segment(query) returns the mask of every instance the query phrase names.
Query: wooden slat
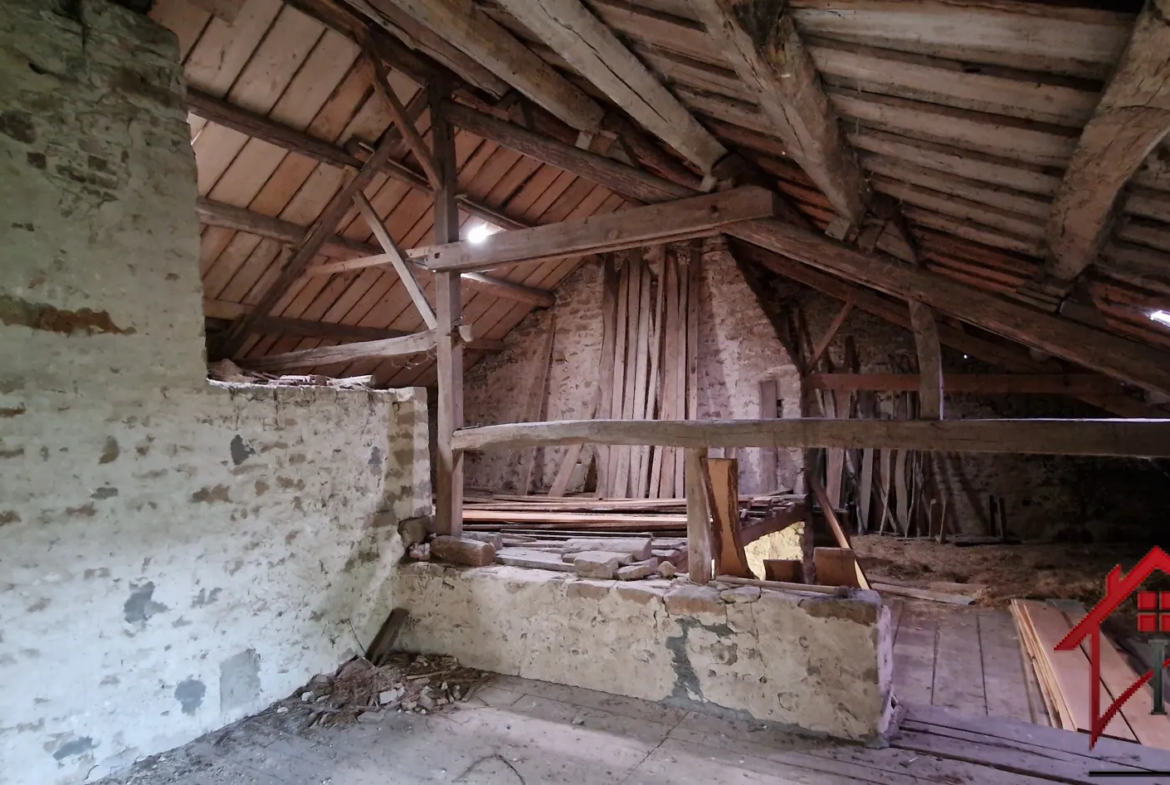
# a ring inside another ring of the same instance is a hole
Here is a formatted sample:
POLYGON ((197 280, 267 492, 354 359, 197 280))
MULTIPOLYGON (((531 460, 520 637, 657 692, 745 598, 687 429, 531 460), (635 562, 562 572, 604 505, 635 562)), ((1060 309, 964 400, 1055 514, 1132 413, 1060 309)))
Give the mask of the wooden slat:
MULTIPOLYGON (((549 374, 551 367, 556 329, 555 313, 550 315, 549 323, 537 354, 533 359, 536 365, 530 379, 531 384, 524 419, 528 421, 538 420, 548 397, 549 374)), ((519 494, 528 495, 531 490, 533 468, 536 460, 536 449, 525 450, 521 460, 519 494)))
POLYGON ((934 677, 936 654, 937 622, 935 618, 922 612, 917 604, 906 603, 902 613, 894 646, 894 693, 900 704, 931 706, 933 697, 934 677))
POLYGON ((457 449, 511 448, 586 443, 629 445, 657 444, 686 448, 712 447, 871 448, 1034 454, 1170 457, 1170 420, 1056 420, 1024 419, 921 421, 844 420, 803 418, 782 420, 662 421, 594 420, 495 425, 461 429, 453 438, 457 449))
POLYGON ((1170 46, 1170 27, 1166 22, 1170 9, 1168 0, 1149 0, 1135 22, 1129 42, 1117 65, 1091 119, 1086 126, 1055 200, 1047 235, 1053 257, 1045 273, 1064 281, 1073 281, 1095 259, 1105 239, 1118 194, 1156 144, 1170 131, 1170 62, 1165 55, 1170 46))
MULTIPOLYGON (((837 518, 834 510, 830 503, 825 490, 814 476, 809 475, 805 478, 809 487, 817 501, 839 547, 845 549, 851 549, 851 545, 837 518)), ((857 584, 860 588, 868 590, 870 585, 860 565, 855 562, 854 567, 857 584)))
POLYGON ((354 195, 355 203, 386 254, 390 256, 390 261, 410 296, 424 323, 431 329, 435 329, 437 322, 434 312, 415 276, 414 271, 407 263, 405 255, 392 238, 374 209, 363 193, 359 192, 354 195))
POLYGON ((424 171, 431 186, 437 190, 441 185, 438 169, 431 151, 423 140, 412 118, 408 116, 406 109, 393 89, 388 83, 388 76, 380 56, 372 50, 371 45, 367 44, 366 58, 373 68, 374 76, 372 81, 376 92, 384 102, 396 127, 424 171))
POLYGON ((973 613, 953 613, 939 620, 937 633, 938 637, 932 696, 932 705, 953 709, 966 713, 981 715, 988 714, 984 689, 984 671, 981 657, 977 615, 973 613))
MULTIPOLYGON (((954 374, 943 375, 943 387, 946 394, 972 393, 981 394, 1046 394, 1111 393, 1120 391, 1120 385, 1106 377, 1093 374, 954 374)), ((910 392, 919 390, 919 376, 914 374, 860 374, 834 373, 830 374, 813 374, 806 378, 808 386, 815 390, 902 392, 910 392)))
POLYGON ((487 15, 469 3, 463 3, 458 0, 370 0, 375 7, 392 4, 443 37, 500 78, 577 130, 592 133, 598 131, 605 110, 487 15))
POLYGON ((854 307, 852 301, 847 301, 833 319, 816 345, 810 357, 808 364, 808 369, 815 369, 843 325, 854 307))
POLYGON ((709 492, 708 502, 715 529, 718 533, 715 572, 719 575, 730 575, 743 578, 752 578, 753 574, 748 566, 740 531, 738 479, 738 460, 725 458, 703 458, 703 465, 709 492))
POLYGON ((317 348, 253 358, 247 361, 246 366, 258 371, 275 372, 307 368, 338 362, 344 362, 369 357, 388 357, 412 355, 431 351, 435 346, 435 331, 426 332, 375 341, 367 341, 317 348))
POLYGON ((626 210, 609 215, 597 216, 519 231, 495 234, 478 244, 465 242, 430 248, 422 262, 430 269, 456 271, 483 270, 510 263, 529 262, 617 250, 706 235, 732 223, 775 215, 776 209, 775 195, 761 188, 749 186, 707 195, 626 210))
POLYGON ((911 326, 913 330, 918 360, 920 382, 919 391, 919 416, 924 419, 937 420, 943 419, 944 381, 940 343, 934 316, 930 308, 915 300, 910 300, 909 305, 911 326))
MULTIPOLYGON (((778 409, 779 395, 779 388, 778 381, 772 377, 759 382, 759 420, 777 419, 781 415, 778 409)), ((770 492, 776 488, 778 481, 777 471, 778 463, 778 452, 773 448, 762 448, 760 456, 760 482, 759 491, 765 493, 770 492)))

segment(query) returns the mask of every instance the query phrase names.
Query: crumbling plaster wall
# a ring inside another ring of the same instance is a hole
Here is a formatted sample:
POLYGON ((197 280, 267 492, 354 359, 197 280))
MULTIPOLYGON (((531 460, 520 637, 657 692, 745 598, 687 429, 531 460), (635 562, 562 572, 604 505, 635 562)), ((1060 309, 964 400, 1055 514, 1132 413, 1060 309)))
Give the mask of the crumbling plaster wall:
MULTIPOLYGON (((532 384, 539 384, 540 348, 550 326, 555 323, 553 353, 542 417, 549 420, 588 418, 600 376, 602 330, 602 275, 599 261, 587 261, 558 287, 556 307, 531 314, 505 338, 505 350, 470 369, 465 380, 465 419, 469 426, 523 421, 525 409, 532 396, 532 384)), ((721 239, 704 241, 699 318, 698 412, 701 418, 755 418, 759 416, 759 381, 773 377, 779 382, 782 417, 796 417, 800 415, 799 375, 721 239)), ((513 451, 487 451, 466 456, 465 467, 468 486, 496 491, 517 488, 521 475, 521 453, 513 451)), ((760 478, 760 449, 736 450, 741 462, 740 487, 744 494, 797 486, 802 464, 799 451, 779 451, 777 477, 766 484, 760 478)), ((548 489, 563 459, 565 447, 537 450, 532 487, 548 489)), ((591 447, 582 451, 582 461, 588 461, 591 447)))
POLYGON ((890 615, 874 592, 855 592, 852 598, 698 586, 681 580, 624 582, 585 580, 547 571, 496 566, 476 569, 450 568, 433 562, 404 565, 397 575, 397 597, 412 614, 399 639, 405 650, 453 655, 472 667, 708 711, 775 722, 798 730, 853 740, 874 740, 886 732, 889 723, 892 662, 890 615))
POLYGON ((13 0, 0 18, 0 249, 0 684, 0 784, 69 783, 99 776, 253 712, 345 659, 373 634, 393 605, 393 575, 402 552, 396 521, 430 511, 426 406, 423 391, 351 392, 210 385, 205 377, 193 158, 176 49, 171 34, 142 17, 104 0, 59 3, 13 0))

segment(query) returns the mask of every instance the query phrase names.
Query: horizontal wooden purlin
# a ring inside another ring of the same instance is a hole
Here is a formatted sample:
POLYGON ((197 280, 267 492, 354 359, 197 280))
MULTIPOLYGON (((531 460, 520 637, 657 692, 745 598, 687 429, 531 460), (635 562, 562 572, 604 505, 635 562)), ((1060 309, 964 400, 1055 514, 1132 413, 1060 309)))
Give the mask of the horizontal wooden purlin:
MULTIPOLYGON (((1122 385, 1110 379, 1096 374, 944 374, 944 393, 1004 394, 1106 394, 1119 392, 1122 385)), ((871 391, 888 392, 910 392, 919 390, 920 377, 916 374, 812 374, 805 381, 813 389, 843 392, 871 391)))
MULTIPOLYGON (((839 300, 853 302, 856 307, 895 325, 909 329, 909 315, 905 306, 871 290, 851 283, 810 266, 752 245, 734 242, 733 247, 736 255, 839 300)), ((939 335, 943 344, 988 363, 1019 373, 1059 373, 1059 366, 1052 360, 1039 361, 1032 357, 1022 346, 997 342, 948 324, 939 324, 939 335)), ((1109 413, 1125 418, 1164 418, 1166 413, 1126 394, 1103 395, 1082 393, 1074 396, 1109 413)))
POLYGON ((576 444, 653 445, 686 448, 832 448, 849 449, 874 448, 908 450, 1063 455, 1170 457, 1170 420, 1061 420, 1023 419, 923 421, 812 419, 774 419, 766 420, 667 421, 584 420, 493 425, 455 430, 452 447, 459 450, 518 449, 576 444))
MULTIPOLYGON (((437 335, 434 329, 398 337, 328 346, 248 359, 242 363, 252 370, 268 372, 279 372, 375 358, 383 359, 425 353, 436 348, 437 335)), ((465 347, 472 351, 498 351, 502 349, 502 342, 493 340, 475 340, 469 326, 460 327, 460 334, 465 347)))
POLYGON ((710 235, 734 223, 772 216, 777 212, 776 195, 762 188, 749 186, 725 191, 518 231, 496 234, 477 244, 465 241, 430 248, 421 262, 432 271, 462 271, 483 270, 514 263, 540 261, 663 243, 710 235))
MULTIPOLYGON (((360 169, 366 156, 356 155, 347 150, 234 105, 193 88, 188 88, 188 108, 190 112, 209 121, 318 161, 335 166, 360 169)), ((391 178, 407 184, 426 193, 433 193, 433 189, 424 175, 394 160, 389 160, 378 168, 381 172, 391 178)), ((460 201, 465 212, 510 230, 525 227, 523 223, 507 216, 466 196, 461 196, 460 201)), ((356 141, 355 151, 366 152, 365 146, 356 141)))
MULTIPOLYGON (((200 197, 197 201, 196 211, 202 223, 249 233, 286 243, 295 244, 301 242, 307 227, 200 197)), ((551 307, 555 302, 555 296, 549 291, 477 274, 465 274, 460 277, 466 284, 484 294, 539 307, 551 307)), ((321 250, 323 255, 342 261, 368 258, 383 255, 380 248, 336 235, 326 240, 321 250)), ((307 269, 307 274, 324 274, 326 270, 317 271, 335 263, 328 263, 307 269)), ((365 264, 327 271, 333 273, 369 266, 365 264)), ((414 255, 408 250, 408 257, 414 255)))
POLYGON ((1170 394, 1170 354, 1119 336, 1056 317, 972 288, 935 273, 896 265, 877 256, 851 249, 828 238, 776 220, 740 222, 725 229, 731 236, 882 292, 904 299, 918 300, 945 314, 1004 337, 1149 390, 1170 394))
MULTIPOLYGON (((254 334, 266 335, 295 336, 305 338, 317 338, 341 341, 369 341, 400 337, 409 334, 402 331, 306 320, 283 317, 264 316, 257 319, 254 324, 254 334)), ((224 327, 229 326, 231 318, 236 318, 246 312, 246 307, 241 307, 234 317, 215 316, 207 311, 207 301, 205 300, 205 318, 209 327, 213 325, 224 327)))
POLYGON ((607 187, 621 195, 644 202, 659 202, 696 195, 694 190, 655 176, 636 168, 560 141, 459 104, 445 100, 441 110, 451 123, 464 130, 520 153, 607 187))

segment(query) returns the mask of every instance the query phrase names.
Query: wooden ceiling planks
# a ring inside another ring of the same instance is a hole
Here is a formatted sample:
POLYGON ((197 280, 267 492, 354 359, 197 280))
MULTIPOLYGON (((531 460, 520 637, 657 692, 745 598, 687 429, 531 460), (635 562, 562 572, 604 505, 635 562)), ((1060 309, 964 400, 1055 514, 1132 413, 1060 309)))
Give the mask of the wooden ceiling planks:
MULTIPOLYGON (((1032 274, 1045 246, 1037 234, 1102 83, 1129 34, 1134 15, 1013 0, 927 0, 909 5, 876 0, 792 0, 791 7, 846 131, 874 187, 901 201, 928 268, 992 292, 1032 274)), ((175 30, 191 85, 334 144, 377 140, 390 123, 351 41, 278 0, 247 0, 232 26, 183 0, 157 0, 151 16, 175 30)), ((717 139, 757 163, 812 221, 823 227, 833 218, 827 200, 790 159, 755 103, 684 0, 584 0, 589 7, 695 112, 717 139)), ((341 183, 342 171, 192 116, 201 195, 308 227, 341 183)), ((533 225, 622 207, 624 200, 574 176, 461 132, 455 139, 461 155, 460 189, 507 215, 533 225)), ((377 268, 295 282, 272 315, 381 328, 411 329, 417 319, 394 272, 377 268)), ((253 304, 281 260, 279 243, 219 227, 203 228, 200 263, 208 299, 253 304)), ((1132 189, 1114 237, 1165 260, 1170 230, 1163 207, 1165 151, 1156 151, 1134 181, 1156 193, 1132 189)), ((381 176, 366 190, 396 241, 409 248, 431 241, 430 195, 381 176)), ((464 295, 464 311, 479 337, 503 337, 532 307, 469 290, 464 295)), ((516 267, 498 277, 531 285, 554 285, 575 268, 577 259, 516 267)), ((321 339, 261 334, 244 346, 251 356, 321 346, 321 339)), ((413 358, 408 367, 378 364, 378 377, 399 383, 433 378, 428 358, 413 358)), ((1115 271, 1148 298, 1153 294, 1133 273, 1158 267, 1144 259, 1115 271)), ((370 231, 350 213, 337 233, 368 242, 370 231)), ((395 70, 390 79, 405 102, 417 88, 395 70)), ((1109 312, 1117 331, 1150 330, 1109 312)), ((511 18, 490 0, 479 5, 500 21, 511 18)), ((1090 273, 1108 274, 1113 261, 1101 261, 1090 273)), ((424 111, 416 126, 428 134, 429 119, 424 111)), ((1140 306, 1129 302, 1127 314, 1140 316, 1140 306)), ((404 148, 397 160, 411 162, 404 148)))

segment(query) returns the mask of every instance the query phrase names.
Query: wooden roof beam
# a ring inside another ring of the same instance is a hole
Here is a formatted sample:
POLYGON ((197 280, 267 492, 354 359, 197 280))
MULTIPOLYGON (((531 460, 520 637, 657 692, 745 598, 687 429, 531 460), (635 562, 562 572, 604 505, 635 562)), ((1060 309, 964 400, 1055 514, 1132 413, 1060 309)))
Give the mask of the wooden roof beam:
POLYGON ((411 16, 535 102, 580 132, 595 134, 600 130, 604 109, 480 9, 470 0, 367 0, 374 9, 395 8, 411 16))
MULTIPOLYGON (((200 197, 195 208, 202 224, 241 231, 287 243, 298 243, 309 227, 307 227, 200 197)), ((550 307, 556 303, 552 292, 476 273, 467 273, 460 276, 470 287, 484 294, 538 307, 550 307)), ((370 265, 335 267, 349 261, 387 255, 376 247, 341 236, 334 235, 326 239, 320 250, 321 254, 340 261, 311 267, 304 272, 308 275, 317 274, 317 267, 330 268, 328 274, 348 271, 370 265)), ((410 264, 420 271, 425 269, 412 260, 410 264)), ((389 265, 392 261, 387 257, 381 264, 389 265)))
MULTIPOLYGON (((375 358, 387 358, 414 355, 433 351, 436 346, 436 331, 432 329, 391 338, 369 341, 362 341, 251 358, 241 362, 249 369, 272 373, 375 358)), ((482 351, 498 351, 503 348, 499 341, 478 341, 473 338, 470 326, 461 326, 459 330, 461 340, 468 349, 482 351)))
POLYGON ((847 449, 878 448, 908 450, 1026 454, 1170 457, 1170 421, 1005 419, 932 421, 922 420, 858 420, 797 418, 793 419, 694 421, 582 420, 494 425, 459 429, 454 433, 453 446, 460 450, 497 449, 521 449, 583 443, 638 446, 657 445, 687 448, 830 448, 847 449))
POLYGON ((1043 272, 1046 276, 1064 282, 1073 282, 1087 266, 1093 263, 1108 236, 1119 193, 1150 152, 1170 131, 1170 57, 1170 0, 1148 0, 1134 26, 1129 42, 1098 104, 1093 117, 1085 127, 1055 199, 1046 233, 1051 257, 1043 272))
POLYGON ((711 235, 736 222, 775 215, 777 196, 762 188, 747 186, 726 191, 624 210, 614 213, 537 227, 522 231, 496 234, 479 243, 465 241, 432 247, 422 261, 432 272, 487 270, 501 265, 542 261, 665 243, 711 235))
MULTIPOLYGON (((978 394, 1113 394, 1121 392, 1121 385, 1108 377, 1090 373, 1070 374, 1031 374, 947 373, 943 375, 946 395, 965 393, 978 394)), ((876 391, 881 392, 919 392, 921 374, 886 374, 818 373, 806 377, 806 383, 812 389, 842 392, 876 391)))
POLYGON ((735 224, 725 230, 730 235, 865 286, 905 300, 918 300, 944 314, 1047 353, 1068 360, 1145 389, 1170 394, 1170 354, 1144 345, 982 292, 929 271, 895 265, 878 256, 847 248, 826 237, 774 220, 761 220, 735 224))
POLYGON ((500 0, 500 4, 632 118, 708 175, 727 151, 615 35, 610 28, 595 16, 578 0, 500 0))
POLYGON ((760 0, 690 0, 691 7, 719 45, 720 50, 759 101, 761 111, 769 119, 788 152, 827 197, 836 211, 858 227, 865 216, 869 199, 868 189, 853 153, 838 125, 837 116, 821 86, 815 65, 800 39, 792 16, 785 4, 760 0))

